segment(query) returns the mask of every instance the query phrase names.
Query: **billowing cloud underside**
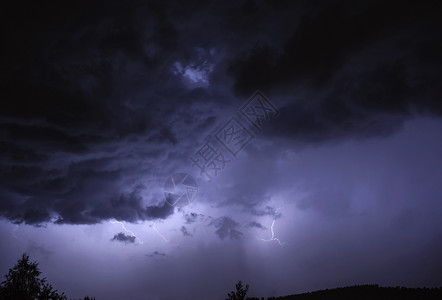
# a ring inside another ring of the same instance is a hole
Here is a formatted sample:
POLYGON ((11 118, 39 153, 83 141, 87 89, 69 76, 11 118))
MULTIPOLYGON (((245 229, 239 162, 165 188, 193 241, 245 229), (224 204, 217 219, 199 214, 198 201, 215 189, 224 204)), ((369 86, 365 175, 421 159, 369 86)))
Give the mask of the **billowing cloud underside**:
MULTIPOLYGON (((175 212, 164 200, 162 194, 154 191, 161 183, 149 184, 152 175, 160 169, 166 175, 178 166, 187 165, 187 158, 207 133, 213 131, 226 105, 236 108, 256 89, 262 90, 280 107, 281 117, 267 125, 263 133, 270 140, 276 136, 285 138, 293 147, 324 143, 333 140, 359 139, 391 134, 399 128, 403 121, 417 114, 441 116, 440 92, 442 53, 441 21, 437 4, 417 5, 394 1, 368 1, 360 5, 326 0, 321 6, 303 7, 291 2, 249 1, 242 3, 218 3, 207 1, 152 1, 145 4, 101 1, 87 6, 73 2, 64 8, 42 3, 29 4, 26 17, 34 20, 32 29, 22 23, 22 6, 12 3, 7 9, 11 17, 7 21, 1 80, 4 85, 0 94, 5 104, 0 112, 0 215, 13 222, 38 225, 47 222, 75 224, 92 224, 113 218, 129 222, 166 218, 175 212)), ((228 218, 212 222, 221 238, 241 238, 235 222, 228 218)), ((239 189, 232 198, 244 199, 239 189)), ((191 234, 183 227, 183 235, 191 234)))

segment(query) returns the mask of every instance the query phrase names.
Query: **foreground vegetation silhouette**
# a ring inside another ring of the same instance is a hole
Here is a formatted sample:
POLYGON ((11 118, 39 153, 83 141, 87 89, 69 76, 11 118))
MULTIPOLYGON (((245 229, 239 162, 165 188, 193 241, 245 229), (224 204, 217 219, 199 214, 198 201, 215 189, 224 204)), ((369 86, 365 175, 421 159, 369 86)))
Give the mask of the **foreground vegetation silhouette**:
MULTIPOLYGON (((442 299, 442 287, 438 288, 416 288, 394 287, 380 287, 377 285, 361 285, 355 286, 323 290, 312 292, 279 297, 271 297, 266 300, 355 300, 353 299, 362 300, 412 300, 438 300, 442 299)), ((236 292, 233 291, 228 294, 228 298, 225 300, 263 300, 266 298, 250 297, 245 298, 249 287, 248 283, 244 289, 242 283, 240 280, 236 285, 236 292)))
MULTIPOLYGON (((46 278, 39 278, 41 274, 37 262, 30 262, 29 257, 25 252, 13 268, 10 268, 8 274, 5 275, 5 281, 2 282, 0 286, 0 299, 5 300, 67 300, 67 297, 64 292, 60 293, 52 287, 52 285, 46 282, 46 278)), ((95 300, 95 298, 86 296, 83 300, 95 300)))
MULTIPOLYGON (((393 287, 380 287, 377 285, 362 285, 356 286, 324 290, 280 297, 275 297, 267 298, 267 300, 336 300, 348 300, 352 299, 365 300, 379 299, 400 300, 418 299, 427 300, 438 300, 442 299, 442 287, 438 288, 415 288, 393 287)), ((0 285, 0 300, 66 300, 68 299, 64 292, 60 293, 53 288, 51 284, 47 283, 46 278, 40 278, 41 273, 36 262, 30 262, 29 256, 25 252, 15 266, 4 276, 5 280, 0 285)), ((227 300, 263 300, 266 298, 246 297, 249 287, 248 283, 244 286, 240 280, 236 285, 236 291, 229 292, 227 300)), ((95 298, 86 296, 82 300, 95 300, 95 298)))
POLYGON ((228 298, 225 300, 245 300, 245 299, 249 286, 247 283, 244 289, 241 281, 237 281, 239 282, 236 285, 236 292, 234 291, 230 291, 232 292, 228 293, 228 298))

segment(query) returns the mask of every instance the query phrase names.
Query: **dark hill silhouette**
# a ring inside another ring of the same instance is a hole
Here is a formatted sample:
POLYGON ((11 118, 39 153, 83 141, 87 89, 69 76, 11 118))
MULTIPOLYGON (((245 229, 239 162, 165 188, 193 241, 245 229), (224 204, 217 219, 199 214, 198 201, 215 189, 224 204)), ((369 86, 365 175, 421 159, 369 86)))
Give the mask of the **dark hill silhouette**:
MULTIPOLYGON (((348 300, 412 300, 442 300, 442 287, 438 288, 416 288, 394 287, 380 287, 376 284, 373 285, 361 285, 331 289, 322 290, 311 292, 278 297, 271 297, 266 300, 348 300)), ((228 294, 228 298, 225 300, 263 300, 266 298, 250 297, 245 298, 249 287, 248 283, 244 289, 241 280, 236 285, 236 292, 233 291, 228 294)))
POLYGON ((358 286, 345 287, 339 288, 322 290, 306 293, 273 298, 268 298, 268 300, 278 299, 279 300, 331 300, 335 299, 344 300, 371 300, 375 299, 377 300, 381 299, 396 300, 421 299, 425 300, 430 299, 442 299, 442 288, 416 288, 394 287, 380 287, 377 285, 360 285, 358 286))

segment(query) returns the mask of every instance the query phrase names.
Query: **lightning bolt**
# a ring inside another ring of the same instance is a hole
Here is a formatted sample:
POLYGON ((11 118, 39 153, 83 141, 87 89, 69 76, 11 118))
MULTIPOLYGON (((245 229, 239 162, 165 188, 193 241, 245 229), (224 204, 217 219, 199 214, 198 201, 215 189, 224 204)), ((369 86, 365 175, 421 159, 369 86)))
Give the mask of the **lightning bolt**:
POLYGON ((164 237, 158 230, 155 225, 155 223, 152 223, 154 224, 149 226, 153 228, 152 229, 166 242, 169 242, 169 240, 164 237))
POLYGON ((143 243, 132 231, 127 229, 123 223, 118 221, 109 221, 110 223, 115 224, 117 223, 120 224, 124 231, 128 233, 133 237, 135 237, 139 244, 143 244, 143 243))
POLYGON ((259 238, 259 240, 266 242, 276 241, 281 246, 285 245, 285 242, 281 242, 278 238, 275 237, 274 227, 277 217, 281 215, 282 214, 278 213, 279 210, 286 207, 295 205, 293 202, 292 204, 284 205, 279 207, 274 210, 273 216, 274 216, 271 226, 271 238, 269 239, 265 239, 259 238))
POLYGON ((269 239, 263 239, 261 238, 259 239, 265 242, 277 241, 280 246, 282 246, 285 244, 279 240, 279 239, 275 237, 274 228, 275 223, 276 219, 273 219, 271 227, 271 238, 269 239))

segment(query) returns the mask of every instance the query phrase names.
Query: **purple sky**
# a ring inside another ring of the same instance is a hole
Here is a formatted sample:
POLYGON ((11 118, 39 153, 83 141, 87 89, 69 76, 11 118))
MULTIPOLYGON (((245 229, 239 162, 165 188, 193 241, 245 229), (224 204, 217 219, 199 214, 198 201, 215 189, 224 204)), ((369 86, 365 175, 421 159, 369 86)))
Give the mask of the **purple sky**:
POLYGON ((442 287, 442 92, 442 44, 440 4, 407 4, 402 1, 271 1, 192 1, 75 1, 57 4, 34 3, 11 3, 1 10, 5 33, 1 58, 2 106, 0 113, 0 274, 6 274, 23 252, 29 252, 51 284, 71 297, 94 296, 99 299, 224 299, 239 279, 250 284, 249 296, 277 296, 348 285, 376 283, 389 286, 442 287), (176 173, 186 173, 196 180, 199 190, 196 199, 182 208, 169 205, 163 193, 165 180, 176 173), (233 117, 238 117, 254 136, 234 157, 217 143, 214 135, 233 117), (240 115, 240 109, 258 89, 279 109, 280 114, 263 121, 259 132, 240 115), (209 140, 229 161, 210 182, 190 160, 209 140))

